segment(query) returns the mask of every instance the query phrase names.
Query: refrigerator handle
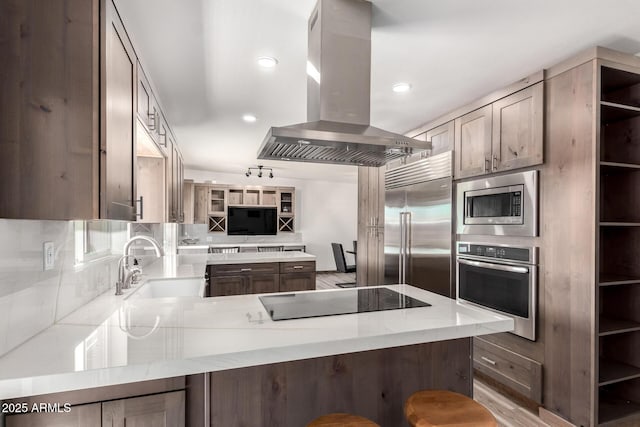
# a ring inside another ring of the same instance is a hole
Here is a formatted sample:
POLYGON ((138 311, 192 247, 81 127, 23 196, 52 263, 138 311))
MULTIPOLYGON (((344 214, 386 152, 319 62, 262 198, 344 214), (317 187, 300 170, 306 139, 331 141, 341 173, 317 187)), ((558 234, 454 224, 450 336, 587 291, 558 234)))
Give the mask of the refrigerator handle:
POLYGON ((404 259, 403 279, 403 283, 407 283, 407 269, 409 269, 409 275, 411 271, 409 265, 411 258, 411 234, 411 224, 412 220, 411 215, 411 211, 405 213, 405 242, 404 259))
POLYGON ((404 212, 399 212, 400 238, 399 250, 398 269, 398 282, 399 284, 403 283, 403 277, 404 259, 403 255, 404 247, 404 212))

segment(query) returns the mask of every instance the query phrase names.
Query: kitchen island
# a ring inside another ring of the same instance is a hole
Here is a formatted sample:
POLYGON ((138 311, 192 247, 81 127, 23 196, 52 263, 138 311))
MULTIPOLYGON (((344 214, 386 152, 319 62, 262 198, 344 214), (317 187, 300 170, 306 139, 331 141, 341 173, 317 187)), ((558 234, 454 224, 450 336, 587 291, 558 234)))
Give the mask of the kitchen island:
MULTIPOLYGON (((365 417, 370 410, 380 412, 374 418, 385 420, 396 416, 405 392, 402 384, 415 388, 431 386, 455 389, 466 394, 471 394, 470 337, 512 330, 513 320, 483 310, 462 306, 447 298, 406 285, 393 285, 388 288, 432 304, 426 307, 272 322, 256 295, 221 297, 139 298, 129 291, 129 296, 103 295, 4 356, 0 360, 0 399, 5 399, 184 376, 212 384, 206 389, 212 393, 205 397, 211 404, 211 419, 224 426, 241 408, 250 417, 264 416, 266 410, 282 425, 300 425, 300 420, 328 407, 359 410, 365 417), (300 409, 301 399, 312 399, 300 409), (365 398, 372 401, 369 406, 362 403, 365 398)), ((144 269, 149 277, 203 278, 208 256, 167 256, 144 269)), ((346 290, 325 290, 309 292, 342 292, 346 290)))

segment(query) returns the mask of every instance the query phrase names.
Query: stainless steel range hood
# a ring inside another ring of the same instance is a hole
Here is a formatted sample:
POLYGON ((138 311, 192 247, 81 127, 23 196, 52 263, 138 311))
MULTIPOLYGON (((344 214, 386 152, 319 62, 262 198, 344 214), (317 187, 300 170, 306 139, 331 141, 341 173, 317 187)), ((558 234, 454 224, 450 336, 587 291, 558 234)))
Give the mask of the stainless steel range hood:
POLYGON ((420 141, 370 126, 371 11, 371 3, 363 0, 319 0, 309 20, 307 75, 307 122, 283 127, 272 127, 268 132, 258 152, 258 159, 302 161, 308 162, 368 166, 382 166, 388 161, 432 148, 430 142, 420 141))

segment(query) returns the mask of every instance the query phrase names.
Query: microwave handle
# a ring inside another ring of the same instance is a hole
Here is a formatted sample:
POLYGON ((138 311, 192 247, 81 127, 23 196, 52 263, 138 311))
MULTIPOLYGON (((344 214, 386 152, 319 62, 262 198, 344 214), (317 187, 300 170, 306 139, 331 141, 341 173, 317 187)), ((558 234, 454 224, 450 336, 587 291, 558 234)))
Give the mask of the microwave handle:
POLYGON ((478 261, 474 261, 458 258, 458 263, 460 263, 477 267, 510 272, 516 273, 525 274, 529 273, 529 268, 525 267, 513 266, 504 265, 500 264, 489 263, 478 261))

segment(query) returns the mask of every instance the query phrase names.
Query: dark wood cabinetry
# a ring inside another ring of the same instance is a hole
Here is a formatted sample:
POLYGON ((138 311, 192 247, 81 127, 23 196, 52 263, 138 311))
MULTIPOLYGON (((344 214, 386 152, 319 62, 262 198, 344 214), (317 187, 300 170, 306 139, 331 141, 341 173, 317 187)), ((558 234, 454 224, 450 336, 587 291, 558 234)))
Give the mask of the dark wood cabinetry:
POLYGON ((261 263, 212 265, 208 266, 208 271, 210 283, 208 296, 220 296, 280 292, 290 292, 315 289, 315 261, 305 261, 301 262, 261 263))
POLYGON ((60 405, 60 412, 36 412, 8 414, 5 420, 6 427, 96 427, 131 426, 135 427, 158 426, 185 426, 186 406, 185 377, 172 378, 50 394, 22 398, 6 401, 18 404, 25 404, 30 408, 35 404, 60 405), (67 413, 62 406, 65 402, 71 406, 67 413))

